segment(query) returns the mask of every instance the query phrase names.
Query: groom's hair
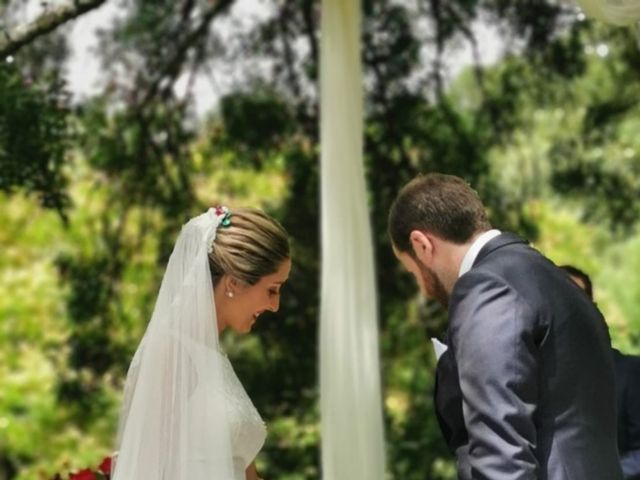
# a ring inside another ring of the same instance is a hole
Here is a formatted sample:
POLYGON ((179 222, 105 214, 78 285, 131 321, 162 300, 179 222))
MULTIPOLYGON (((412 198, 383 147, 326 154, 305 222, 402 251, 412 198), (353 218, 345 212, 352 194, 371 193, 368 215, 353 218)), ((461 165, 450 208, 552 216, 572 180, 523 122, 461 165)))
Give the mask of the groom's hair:
POLYGON ((417 176, 401 190, 393 203, 389 213, 388 226, 390 236, 395 248, 401 252, 412 253, 410 233, 415 230, 430 232, 445 240, 458 244, 464 244, 477 233, 491 229, 485 209, 477 193, 462 179, 455 176, 436 173, 417 176))

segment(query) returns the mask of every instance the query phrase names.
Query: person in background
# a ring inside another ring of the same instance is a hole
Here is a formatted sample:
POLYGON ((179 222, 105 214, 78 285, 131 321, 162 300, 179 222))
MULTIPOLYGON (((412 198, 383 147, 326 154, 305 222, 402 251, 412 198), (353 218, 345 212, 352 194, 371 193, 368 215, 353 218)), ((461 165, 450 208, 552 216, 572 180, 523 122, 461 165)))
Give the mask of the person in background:
MULTIPOLYGON (((616 393, 618 438, 618 445, 624 477, 628 480, 640 480, 640 357, 638 356, 624 354, 613 347, 616 393)), ((568 274, 573 282, 585 292, 593 302, 593 287, 590 277, 583 271, 571 265, 563 265, 559 267, 568 274)))

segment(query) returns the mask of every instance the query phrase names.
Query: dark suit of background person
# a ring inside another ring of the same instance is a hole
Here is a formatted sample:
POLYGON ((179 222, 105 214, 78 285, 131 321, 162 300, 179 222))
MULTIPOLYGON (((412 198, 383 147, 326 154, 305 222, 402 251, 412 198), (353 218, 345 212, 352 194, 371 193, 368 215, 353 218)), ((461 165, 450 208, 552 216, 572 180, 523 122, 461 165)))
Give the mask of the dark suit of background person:
MULTIPOLYGON (((618 446, 625 480, 640 480, 640 357, 636 356, 623 354, 616 349, 612 349, 614 363, 617 416, 618 446)), ((588 298, 593 301, 593 293, 591 280, 585 272, 571 265, 564 265, 559 268, 567 272, 574 282, 587 293, 588 298)))
POLYGON ((449 441, 456 450, 460 479, 513 480, 517 479, 582 480, 614 480, 622 478, 616 446, 613 370, 609 336, 602 317, 594 305, 571 284, 561 270, 515 235, 503 233, 489 241, 480 251, 470 271, 462 275, 454 286, 449 303, 448 351, 440 358, 437 377, 439 394, 437 407, 449 441), (456 403, 462 405, 463 415, 456 411, 456 403))

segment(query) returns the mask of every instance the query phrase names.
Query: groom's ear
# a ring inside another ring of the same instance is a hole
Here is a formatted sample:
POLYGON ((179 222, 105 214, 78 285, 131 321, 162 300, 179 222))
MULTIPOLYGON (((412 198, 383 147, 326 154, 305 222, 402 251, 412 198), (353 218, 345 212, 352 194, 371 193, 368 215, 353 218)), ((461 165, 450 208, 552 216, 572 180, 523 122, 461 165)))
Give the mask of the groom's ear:
POLYGON ((431 266, 434 246, 429 236, 424 232, 417 230, 413 230, 410 234, 410 242, 414 253, 417 259, 425 265, 427 266, 431 266))

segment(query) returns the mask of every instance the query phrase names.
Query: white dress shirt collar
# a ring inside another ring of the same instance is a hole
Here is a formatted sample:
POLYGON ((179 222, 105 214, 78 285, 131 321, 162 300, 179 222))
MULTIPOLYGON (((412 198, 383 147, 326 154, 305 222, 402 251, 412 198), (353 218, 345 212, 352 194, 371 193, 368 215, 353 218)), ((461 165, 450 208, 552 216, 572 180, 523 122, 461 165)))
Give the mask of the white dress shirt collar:
POLYGON ((491 229, 478 236, 466 253, 461 263, 459 271, 459 277, 468 272, 471 268, 476 259, 478 254, 484 245, 501 233, 502 232, 496 229, 491 229))

